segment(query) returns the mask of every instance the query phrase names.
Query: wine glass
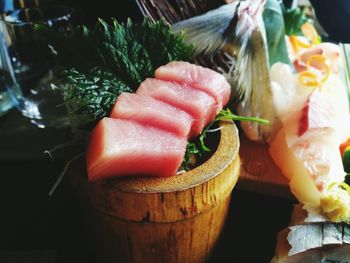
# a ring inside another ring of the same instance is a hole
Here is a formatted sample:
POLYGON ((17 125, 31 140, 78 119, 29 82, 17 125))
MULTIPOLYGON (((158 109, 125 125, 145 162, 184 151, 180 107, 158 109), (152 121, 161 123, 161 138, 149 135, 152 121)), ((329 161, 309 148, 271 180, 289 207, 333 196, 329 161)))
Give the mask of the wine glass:
POLYGON ((53 55, 54 51, 42 33, 35 29, 35 24, 43 24, 54 30, 64 34, 72 34, 76 22, 75 11, 72 7, 52 5, 53 6, 47 6, 27 8, 11 11, 5 14, 3 18, 3 25, 5 44, 7 47, 7 54, 11 63, 9 72, 13 72, 15 84, 8 87, 12 88, 16 87, 16 92, 9 92, 17 107, 25 117, 29 118, 31 122, 40 128, 51 127, 60 128, 69 125, 67 112, 61 94, 55 85, 56 67, 53 55), (19 86, 20 92, 17 91, 19 86))

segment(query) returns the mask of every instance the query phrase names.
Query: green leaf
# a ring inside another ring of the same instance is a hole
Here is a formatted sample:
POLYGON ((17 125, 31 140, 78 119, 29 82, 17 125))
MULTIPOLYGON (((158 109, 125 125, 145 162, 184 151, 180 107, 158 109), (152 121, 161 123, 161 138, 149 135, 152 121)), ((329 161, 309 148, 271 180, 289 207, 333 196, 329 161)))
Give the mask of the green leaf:
POLYGON ((126 23, 119 23, 116 19, 112 19, 110 24, 100 18, 92 30, 84 26, 76 27, 73 35, 67 36, 56 32, 47 26, 39 25, 35 27, 49 39, 50 44, 54 47, 58 64, 64 71, 60 74, 61 80, 65 85, 62 91, 74 125, 84 129, 90 130, 97 121, 108 115, 118 95, 123 91, 134 92, 142 81, 149 77, 153 77, 156 68, 169 62, 175 60, 192 61, 193 47, 185 44, 183 35, 176 34, 163 21, 153 22, 146 18, 140 23, 134 23, 129 18, 126 23))
POLYGON ((279 3, 279 1, 275 0, 269 0, 266 2, 265 9, 263 14, 263 18, 266 31, 267 45, 268 45, 269 61, 270 66, 277 62, 281 62, 283 63, 290 64, 290 60, 289 60, 287 48, 285 41, 285 30, 284 19, 282 9, 279 3))
POLYGON ((264 125, 268 125, 270 123, 266 120, 254 117, 248 117, 240 116, 233 114, 229 108, 224 108, 226 109, 221 110, 214 120, 206 126, 203 130, 200 135, 188 142, 187 146, 184 160, 181 167, 186 171, 191 167, 192 159, 193 155, 195 159, 200 159, 204 153, 212 151, 208 146, 207 148, 206 142, 207 136, 209 132, 218 131, 219 129, 212 130, 212 127, 220 121, 228 120, 237 121, 246 121, 257 122, 264 125))
POLYGON ((301 25, 307 22, 309 23, 313 23, 310 19, 306 17, 306 16, 300 7, 296 7, 298 8, 289 9, 285 9, 283 13, 285 26, 285 33, 288 35, 303 35, 301 31, 301 25))

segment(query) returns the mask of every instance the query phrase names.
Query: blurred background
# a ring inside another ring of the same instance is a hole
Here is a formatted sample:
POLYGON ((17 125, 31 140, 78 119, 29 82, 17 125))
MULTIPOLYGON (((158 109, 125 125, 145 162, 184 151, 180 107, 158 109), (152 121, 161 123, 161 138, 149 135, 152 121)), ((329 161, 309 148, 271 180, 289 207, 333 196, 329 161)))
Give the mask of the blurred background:
POLYGON ((39 5, 49 5, 54 4, 67 5, 75 8, 80 11, 83 19, 87 24, 94 24, 97 18, 101 18, 106 19, 111 17, 115 17, 119 20, 125 21, 128 17, 139 18, 141 17, 136 4, 135 1, 131 0, 120 2, 104 0, 95 1, 73 0, 0 0, 0 11, 4 12, 13 9, 36 6, 39 5))
MULTIPOLYGON (((135 19, 139 19, 142 17, 137 7, 136 2, 132 0, 124 1, 121 3, 113 1, 103 0, 95 1, 73 0, 0 0, 0 11, 7 11, 15 8, 28 7, 38 5, 55 4, 68 5, 74 7, 81 12, 82 18, 85 23, 92 25, 99 18, 107 19, 111 17, 115 17, 119 20, 124 21, 129 17, 133 17, 135 19)), ((320 25, 330 37, 332 40, 339 42, 350 42, 350 1, 346 0, 318 1, 320 0, 281 0, 285 5, 287 7, 293 7, 300 6, 307 7, 312 6, 315 15, 320 25)))

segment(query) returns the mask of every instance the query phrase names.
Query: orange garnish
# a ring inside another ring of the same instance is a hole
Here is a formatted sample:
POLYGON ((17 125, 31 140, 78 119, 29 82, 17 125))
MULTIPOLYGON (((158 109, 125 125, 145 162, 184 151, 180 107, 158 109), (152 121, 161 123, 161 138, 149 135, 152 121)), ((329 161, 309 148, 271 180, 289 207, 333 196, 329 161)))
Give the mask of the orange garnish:
POLYGON ((298 82, 305 86, 312 87, 316 87, 320 86, 321 83, 320 82, 318 79, 318 77, 315 73, 308 71, 304 71, 298 74, 298 82))
POLYGON ((342 157, 343 157, 345 149, 349 147, 350 147, 350 138, 348 138, 347 141, 346 141, 339 146, 340 152, 342 157))
POLYGON ((311 44, 301 39, 301 38, 294 35, 289 36, 290 42, 294 51, 294 53, 298 53, 300 48, 307 48, 311 47, 311 44))
POLYGON ((309 68, 311 67, 316 69, 320 72, 321 72, 323 77, 322 77, 321 81, 324 82, 327 80, 330 74, 330 70, 331 72, 329 65, 327 64, 326 57, 323 55, 313 55, 308 58, 306 63, 309 68))
POLYGON ((319 42, 319 36, 315 28, 312 24, 308 23, 304 23, 301 27, 301 30, 305 37, 309 39, 312 44, 318 44, 319 42))

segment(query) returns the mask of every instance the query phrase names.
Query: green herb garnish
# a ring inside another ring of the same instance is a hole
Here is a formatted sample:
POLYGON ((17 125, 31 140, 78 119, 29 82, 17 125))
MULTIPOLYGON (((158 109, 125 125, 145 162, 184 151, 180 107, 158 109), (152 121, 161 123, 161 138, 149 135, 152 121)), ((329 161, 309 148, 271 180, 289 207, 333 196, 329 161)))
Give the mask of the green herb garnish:
POLYGON ((237 115, 233 113, 229 108, 224 108, 226 109, 221 110, 214 120, 210 124, 205 127, 199 136, 188 142, 184 159, 180 169, 187 171, 192 168, 193 164, 193 158, 198 159, 202 157, 203 153, 212 151, 206 144, 205 141, 209 132, 218 131, 221 129, 212 129, 214 125, 218 123, 218 121, 232 120, 233 121, 248 121, 257 122, 264 125, 268 125, 270 121, 254 117, 246 117, 237 115))
POLYGON ((193 47, 185 44, 182 34, 176 34, 162 21, 152 22, 146 17, 143 22, 138 24, 134 23, 129 19, 126 24, 120 23, 115 20, 110 24, 100 19, 92 30, 84 26, 78 26, 70 37, 57 33, 42 24, 35 27, 48 38, 55 51, 59 66, 66 70, 60 71, 60 80, 67 85, 62 88, 64 99, 68 107, 73 126, 89 131, 102 117, 108 116, 116 98, 123 91, 134 92, 142 81, 149 77, 153 77, 155 69, 171 61, 177 60, 192 61, 193 47))
POLYGON ((311 19, 307 17, 303 11, 300 7, 296 7, 298 8, 289 9, 285 9, 283 13, 284 20, 285 26, 285 33, 288 35, 303 35, 302 30, 301 32, 301 27, 304 23, 309 22, 307 23, 312 23, 311 19))

